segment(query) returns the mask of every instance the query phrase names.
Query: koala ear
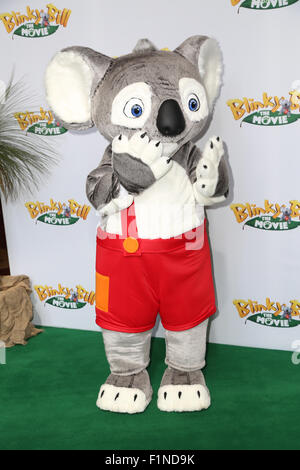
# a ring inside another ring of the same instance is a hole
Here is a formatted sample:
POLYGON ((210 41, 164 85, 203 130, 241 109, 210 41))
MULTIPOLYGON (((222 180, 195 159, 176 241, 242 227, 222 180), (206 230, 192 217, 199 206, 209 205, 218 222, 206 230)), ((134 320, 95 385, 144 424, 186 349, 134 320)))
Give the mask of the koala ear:
POLYGON ((210 108, 211 110, 219 94, 222 83, 223 65, 221 50, 216 40, 205 36, 192 36, 182 43, 175 51, 182 55, 191 62, 198 68, 202 81, 207 93, 210 108))
POLYGON ((89 48, 75 46, 64 49, 55 55, 47 67, 45 76, 46 96, 49 104, 56 117, 68 128, 79 129, 86 129, 93 126, 91 111, 91 103, 93 94, 97 85, 104 76, 109 66, 113 60, 112 59, 89 48))

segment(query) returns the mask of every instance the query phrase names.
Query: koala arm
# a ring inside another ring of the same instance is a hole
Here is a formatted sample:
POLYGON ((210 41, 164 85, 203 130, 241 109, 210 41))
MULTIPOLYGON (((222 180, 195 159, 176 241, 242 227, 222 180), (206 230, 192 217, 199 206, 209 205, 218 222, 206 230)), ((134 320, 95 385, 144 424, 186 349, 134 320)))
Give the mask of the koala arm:
POLYGON ((196 201, 200 204, 207 206, 223 201, 227 197, 229 189, 229 181, 227 165, 224 156, 224 151, 223 144, 220 138, 212 137, 207 143, 202 154, 200 149, 191 143, 184 144, 186 145, 172 158, 185 168, 192 184, 196 201))
POLYGON ((148 136, 143 130, 139 130, 129 139, 124 135, 119 135, 114 138, 112 143, 113 163, 113 168, 117 175, 122 186, 131 194, 139 194, 149 187, 168 172, 172 166, 172 162, 166 157, 162 156, 162 145, 159 141, 149 140, 148 136))
POLYGON ((98 167, 89 173, 86 183, 86 190, 87 198, 96 210, 100 209, 110 202, 113 199, 118 197, 120 193, 120 183, 113 169, 112 162, 112 155, 111 144, 106 149, 103 157, 98 167))

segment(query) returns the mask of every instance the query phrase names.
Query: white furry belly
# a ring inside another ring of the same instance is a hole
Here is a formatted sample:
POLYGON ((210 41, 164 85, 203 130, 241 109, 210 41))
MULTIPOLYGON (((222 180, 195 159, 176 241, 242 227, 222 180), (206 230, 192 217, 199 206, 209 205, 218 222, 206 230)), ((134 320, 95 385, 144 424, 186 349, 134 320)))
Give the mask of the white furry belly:
MULTIPOLYGON (((155 238, 168 238, 176 236, 188 231, 196 227, 202 223, 204 219, 204 211, 202 206, 196 206, 192 185, 184 169, 174 161, 172 167, 164 177, 157 181, 149 188, 139 195, 134 197, 136 219, 138 232, 140 238, 154 239, 155 238)), ((110 233, 120 234, 122 233, 120 212, 110 216, 107 222, 106 231, 110 233)))

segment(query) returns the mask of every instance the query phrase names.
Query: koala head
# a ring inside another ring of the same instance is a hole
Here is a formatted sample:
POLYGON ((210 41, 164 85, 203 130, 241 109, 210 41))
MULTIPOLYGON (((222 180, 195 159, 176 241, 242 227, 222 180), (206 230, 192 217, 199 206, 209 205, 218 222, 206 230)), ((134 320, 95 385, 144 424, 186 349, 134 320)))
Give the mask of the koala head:
POLYGON ((81 130, 95 125, 103 136, 110 141, 119 134, 123 134, 130 138, 133 133, 140 129, 147 132, 149 139, 160 140, 164 147, 164 154, 174 153, 177 149, 200 134, 212 111, 221 86, 222 60, 220 48, 215 40, 204 36, 194 36, 184 41, 175 51, 157 50, 148 39, 140 40, 131 54, 116 58, 111 58, 87 48, 81 47, 70 47, 56 54, 48 66, 46 73, 46 85, 47 99, 55 115, 66 127, 81 130))
POLYGON ((285 314, 288 314, 292 312, 292 311, 291 307, 287 306, 284 304, 283 303, 282 309, 285 314))
POLYGON ((287 208, 289 207, 281 206, 281 213, 285 216, 290 216, 292 212, 291 209, 287 208))
POLYGON ((280 103, 283 109, 289 109, 291 105, 290 101, 286 99, 282 99, 281 98, 280 103))

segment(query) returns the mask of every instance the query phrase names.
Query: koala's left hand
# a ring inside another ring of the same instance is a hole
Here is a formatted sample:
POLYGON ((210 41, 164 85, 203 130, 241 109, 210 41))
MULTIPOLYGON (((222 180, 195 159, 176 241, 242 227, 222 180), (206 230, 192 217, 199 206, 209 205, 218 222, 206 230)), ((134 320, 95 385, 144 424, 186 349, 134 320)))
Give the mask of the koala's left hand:
POLYGON ((194 186, 198 202, 206 205, 222 201, 226 198, 223 196, 214 197, 219 179, 219 163, 224 154, 224 149, 222 140, 218 137, 212 137, 206 144, 203 153, 203 157, 200 159, 196 169, 196 175, 197 179, 194 186))
POLYGON ((139 130, 129 139, 124 135, 119 135, 114 138, 112 142, 113 162, 113 166, 119 178, 122 185, 131 193, 138 193, 152 185, 157 180, 163 176, 171 169, 173 162, 162 155, 163 147, 161 142, 149 139, 146 132, 139 130))

